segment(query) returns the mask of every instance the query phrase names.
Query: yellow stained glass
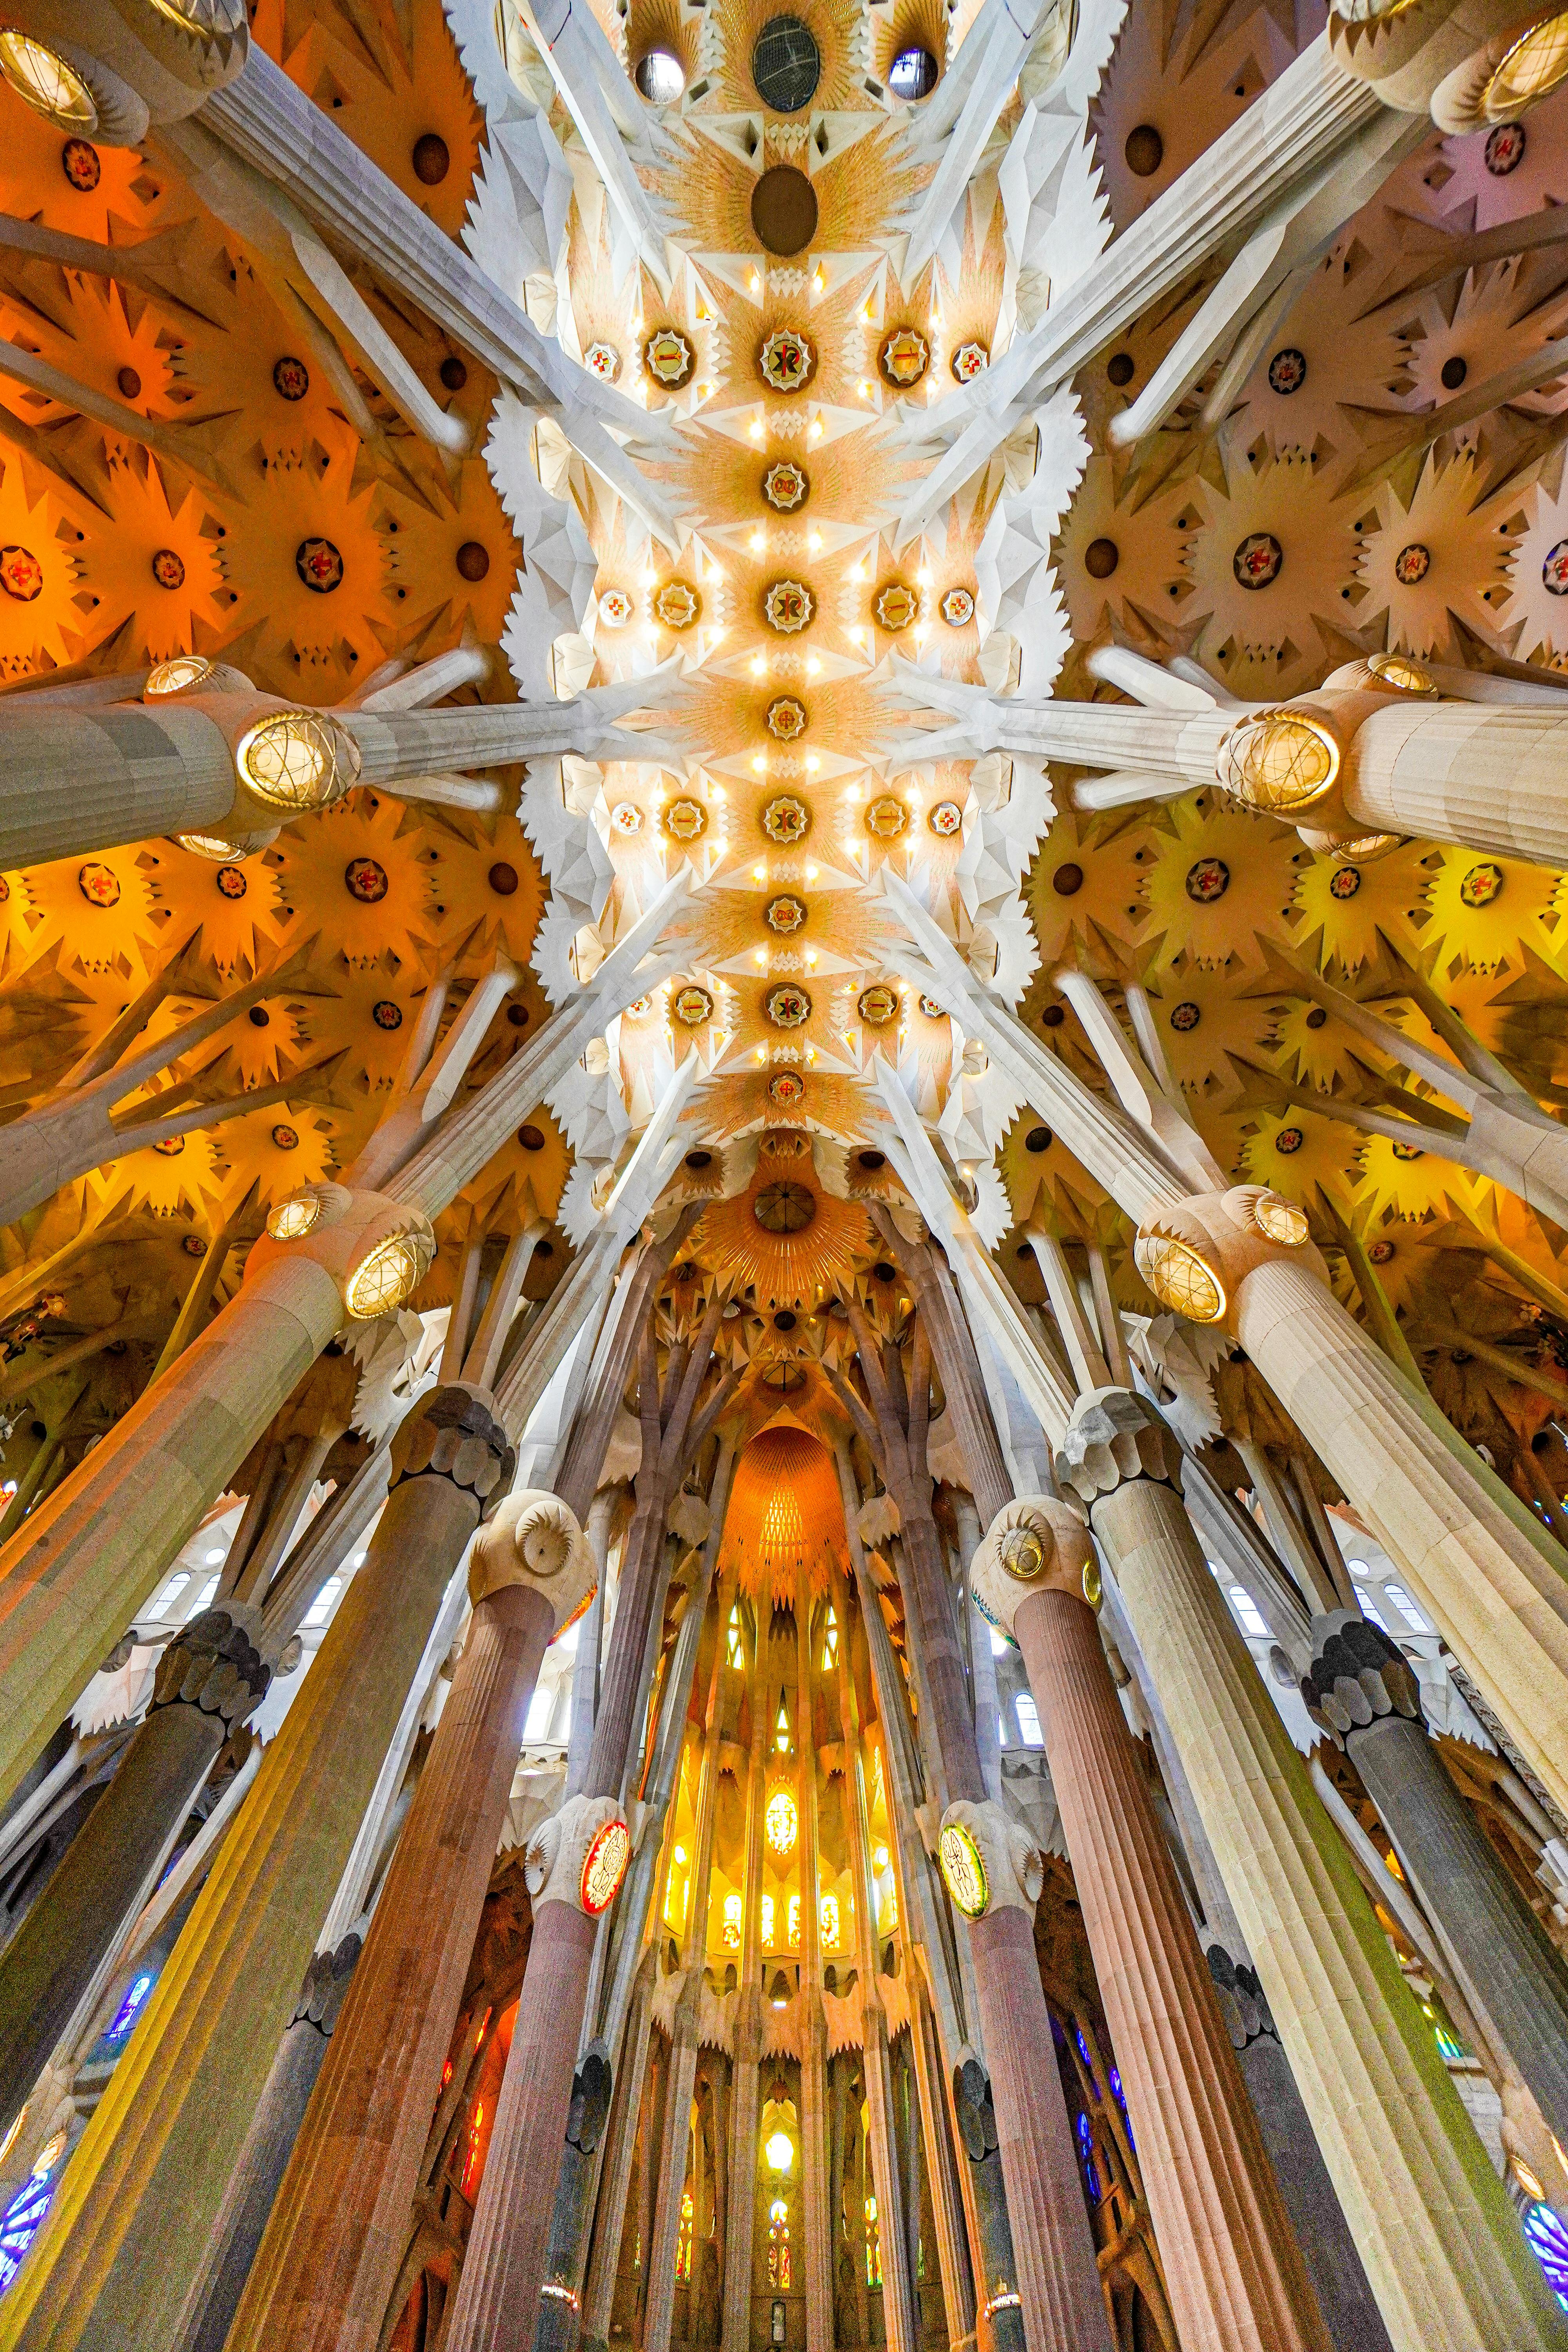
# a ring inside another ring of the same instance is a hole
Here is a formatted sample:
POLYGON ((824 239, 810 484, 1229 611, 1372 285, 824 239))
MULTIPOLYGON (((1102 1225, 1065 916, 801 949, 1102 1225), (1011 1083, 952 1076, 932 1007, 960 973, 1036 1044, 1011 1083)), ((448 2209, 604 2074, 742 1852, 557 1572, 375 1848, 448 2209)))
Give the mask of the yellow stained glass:
POLYGON ((1483 112, 1491 121, 1507 121, 1555 89, 1568 75, 1568 13, 1549 17, 1533 26, 1510 46, 1493 73, 1483 100, 1483 112))
POLYGON ((1341 763, 1338 745, 1325 729, 1300 713, 1275 709, 1251 717, 1231 729, 1222 743, 1216 762, 1216 776, 1221 787, 1247 806, 1276 814, 1286 814, 1310 806, 1331 788, 1341 763))
POLYGON ((1199 1324, 1218 1321, 1226 1307, 1226 1294, 1216 1274, 1194 1248, 1172 1236, 1139 1234, 1134 1244, 1134 1263, 1152 1294, 1172 1311, 1199 1324))

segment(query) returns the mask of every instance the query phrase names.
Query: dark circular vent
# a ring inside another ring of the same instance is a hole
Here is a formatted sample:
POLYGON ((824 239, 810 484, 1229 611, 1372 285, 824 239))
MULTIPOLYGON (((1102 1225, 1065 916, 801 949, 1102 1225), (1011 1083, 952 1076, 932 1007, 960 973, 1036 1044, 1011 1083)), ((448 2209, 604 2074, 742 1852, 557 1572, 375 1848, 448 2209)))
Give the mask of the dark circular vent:
POLYGON ((815 190, 807 175, 793 166, 776 165, 763 173, 753 187, 751 208, 753 229, 764 250, 780 257, 791 257, 808 247, 817 229, 818 207, 815 190))
POLYGON ((821 55, 813 35, 802 21, 789 15, 772 18, 763 29, 752 50, 752 68, 754 85, 765 104, 782 112, 795 112, 807 105, 817 89, 821 72, 821 55))

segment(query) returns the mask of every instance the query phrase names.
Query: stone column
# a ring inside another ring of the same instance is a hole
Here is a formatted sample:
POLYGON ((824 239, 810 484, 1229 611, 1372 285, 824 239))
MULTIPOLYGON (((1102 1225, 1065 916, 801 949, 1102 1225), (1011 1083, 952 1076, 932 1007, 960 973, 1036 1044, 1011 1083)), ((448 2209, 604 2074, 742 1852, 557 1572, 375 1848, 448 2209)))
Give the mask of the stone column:
POLYGON ((412 1249, 434 1251, 434 1241, 422 1213, 376 1194, 333 1186, 331 1213, 286 1249, 264 1237, 252 1253, 246 1282, 226 1308, 0 1549, 0 1794, 10 1788, 157 1584, 169 1563, 322 1349, 349 1320, 343 1293, 348 1272, 381 1243, 406 1236, 412 1249))
MULTIPOLYGON (((557 2178, 571 2082, 587 1998, 595 1927, 553 1867, 549 1884, 557 1887, 538 1924, 445 2352, 531 2352, 554 2200, 539 2184, 557 2178)), ((619 1603, 582 1799, 572 1799, 559 1821, 584 1805, 596 1805, 604 1821, 616 1813, 635 1741, 644 1664, 658 1592, 665 1519, 688 1459, 701 1448, 737 1377, 726 1375, 700 1414, 695 1410, 726 1296, 716 1288, 697 1333, 673 1345, 661 1387, 650 1322, 642 1333, 638 1392, 642 1435, 637 1504, 622 1570, 619 1603)))
POLYGON ((437 1389, 409 1414, 395 1441, 392 1490, 363 1565, 347 1588, 319 1654, 283 1724, 66 2176, 46 2238, 0 2307, 0 2343, 59 2352, 164 2352, 169 2315, 186 2294, 292 2006, 295 1991, 342 1870, 437 1608, 488 1498, 502 1486, 510 1465, 504 1433, 469 1390, 437 1389))
POLYGON ((1099 1985, 1115 2049, 1172 2310, 1184 2342, 1242 2352, 1258 2345, 1328 2352, 1329 2340, 1256 2123, 1215 1994, 1114 1687, 1086 1591, 1097 1589, 1099 1572, 1089 1531, 1068 1506, 1035 1496, 1012 1503, 994 1522, 972 1568, 986 1606, 1018 1642, 1034 1694, 1099 1985))
POLYGON ((259 1612, 230 1602, 199 1613, 167 1644, 160 1657, 149 1715, 132 1738, 113 1778, 0 1958, 0 2132, 18 2112, 152 1877, 155 1875, 231 1730, 251 1712, 268 1686, 273 1667, 259 1647, 259 1612))
POLYGON ((1505 2346, 1562 2345, 1565 2328, 1384 1938, 1198 1548, 1175 1484, 1178 1450, 1149 1407, 1122 1391, 1080 1400, 1058 1463, 1059 1481, 1087 1503, 1136 1640, 1152 1666, 1174 1743, 1395 2352, 1500 2352, 1505 2346))
POLYGON ((906 2203, 898 2157, 886 2014, 881 1997, 879 1958, 869 1861, 869 1834, 859 1714, 850 1653, 852 1624, 846 1589, 839 1583, 833 1597, 840 1626, 838 1680, 839 1715, 844 1758, 844 1828, 851 1871, 857 1932, 857 1964, 860 1979, 863 2048, 870 2153, 882 2250, 883 2311, 889 2352, 918 2352, 919 2330, 912 2271, 908 2259, 906 2203))
POLYGON ((280 2042, 181 2319, 172 2352, 225 2352, 230 2326, 326 2053, 362 1946, 361 1936, 352 1932, 332 1950, 317 1952, 308 1967, 293 2017, 280 2042))
POLYGON ((761 1692, 759 1637, 752 1660, 753 1699, 748 1781, 742 1955, 731 2069, 731 2114, 721 2344, 723 2352, 750 2352, 762 2034, 761 1892, 765 1854, 764 1839, 766 1710, 761 1692))
MULTIPOLYGON (((1068 2342, 1082 2350, 1109 2346, 1110 2332, 1066 2105, 1057 2069, 1038 2063, 1052 2034, 1033 1942, 1032 1916, 1041 1881, 1034 1864, 999 1874, 978 1909, 960 1905, 968 1918, 978 2026, 986 2069, 972 2060, 963 2072, 973 2129, 964 2135, 976 2163, 984 2162, 991 2108, 1005 2182, 1016 2275, 993 2269, 999 2247, 983 2250, 982 2307, 989 2305, 998 2344, 1068 2342)), ((908 1375, 891 1340, 879 1345, 856 1301, 845 1299, 871 1403, 828 1366, 830 1381, 879 1464, 900 1517, 909 1636, 923 1673, 932 1727, 950 1798, 943 1824, 960 1812, 969 1835, 979 1834, 1004 1854, 1013 1852, 1011 1823, 985 1790, 964 1685, 954 1616, 931 1508, 931 1484, 925 1454, 931 1361, 919 1319, 908 1375)), ((944 1845, 944 1879, 954 1893, 944 1845)))
POLYGON ((822 1997, 817 1771, 815 1735, 811 1642, 814 1604, 808 1583, 801 1577, 795 1596, 797 1700, 796 1725, 800 1775, 798 1857, 801 1899, 800 1989, 803 2017, 801 2126, 802 2200, 807 2352, 834 2352, 834 2226, 829 2206, 826 2030, 822 1997))
POLYGON ((600 2229, 594 2241, 582 2297, 581 2339, 587 2352, 607 2352, 607 2344, 646 2077, 651 2021, 649 1997, 655 1965, 649 1957, 635 1990, 626 2042, 615 2084, 606 2157, 600 2179, 600 2229))
POLYGON ((528 1491, 509 1496, 474 1544, 468 1580, 473 1610, 468 1636, 321 2079, 286 2173, 228 2342, 234 2350, 374 2352, 402 2254, 441 2068, 451 2040, 537 1673, 547 1643, 591 1588, 593 1561, 575 1519, 554 1496, 528 1491))
POLYGON ((1568 2146, 1568 1969, 1522 1898, 1427 1738, 1415 1675, 1399 1651, 1379 1629, 1347 1611, 1313 1620, 1313 1661, 1301 1692, 1319 1727, 1348 1752, 1393 1842, 1402 1866, 1447 1948, 1465 1995, 1488 2034, 1513 2060, 1559 2142, 1568 2146))

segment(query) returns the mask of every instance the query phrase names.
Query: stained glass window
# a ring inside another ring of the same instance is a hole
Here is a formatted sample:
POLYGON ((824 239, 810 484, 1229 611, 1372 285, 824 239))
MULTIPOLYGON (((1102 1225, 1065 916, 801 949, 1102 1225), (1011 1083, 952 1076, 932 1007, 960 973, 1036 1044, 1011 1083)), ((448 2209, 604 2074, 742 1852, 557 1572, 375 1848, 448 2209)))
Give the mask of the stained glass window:
POLYGON ((727 1639, 727 1661, 731 1669, 742 1670, 744 1665, 744 1649, 739 1606, 732 1607, 728 1623, 727 1639))
POLYGON ((821 1941, 826 1948, 832 1949, 838 1947, 840 1931, 839 1906, 836 1896, 830 1894, 821 1897, 819 1908, 821 1941))
POLYGON ((789 1949, 799 1949, 801 1927, 801 1906, 799 1894, 793 1894, 788 1897, 787 1935, 789 1949))
POLYGON ((783 2199, 774 2199, 769 2207, 768 2283, 770 2288, 786 2291, 791 2287, 791 2246, 786 2206, 783 2199))
POLYGON ((741 1947, 742 1916, 742 1898, 739 1893, 731 1892, 724 1896, 722 1911, 722 1942, 726 1949, 738 1950, 741 1947))
POLYGON ((467 2137, 463 2168, 459 2184, 462 2195, 471 2200, 476 2192, 479 2169, 479 2139, 484 2116, 483 2101, 476 2103, 467 2137))
POLYGON ((28 2178, 0 2216, 0 2294, 8 2288, 44 2221, 52 2198, 56 2174, 65 2152, 67 2135, 63 2129, 56 2132, 37 2158, 28 2178))
POLYGON ((1554 2209, 1542 2201, 1527 2207, 1523 2218, 1524 2233, 1559 2301, 1568 2309, 1568 2228, 1554 2209))
POLYGON ((865 2199, 864 2212, 866 2233, 866 2275, 868 2287, 879 2287, 882 2284, 877 2203, 874 2195, 865 2199))
POLYGON ((1094 2152, 1092 2127, 1088 2115, 1080 2111, 1077 2118, 1077 2131, 1084 2176, 1091 2200, 1097 2204, 1102 2196, 1094 2152))
POLYGON ((837 1666, 838 1651, 838 1625, 833 1607, 830 1603, 827 1610, 822 1661, 822 1671, 826 1672, 837 1666))
POLYGON ((679 2282, 689 2282, 691 2271, 694 2208, 691 2189, 688 2188, 683 2189, 680 2201, 676 2259, 676 2277, 679 2282))
POLYGON ((142 1972, 136 1977, 127 1990, 104 2036, 105 2041, 110 2047, 118 2047, 129 2037, 155 1980, 152 1972, 142 1972))

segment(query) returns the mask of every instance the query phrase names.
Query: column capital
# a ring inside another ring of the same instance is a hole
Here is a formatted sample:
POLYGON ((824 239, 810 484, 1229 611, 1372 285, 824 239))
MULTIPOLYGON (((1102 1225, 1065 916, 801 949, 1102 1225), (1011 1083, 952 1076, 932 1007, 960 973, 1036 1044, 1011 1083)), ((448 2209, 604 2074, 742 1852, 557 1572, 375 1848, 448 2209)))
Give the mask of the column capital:
POLYGON ((1205 1958, 1218 2000, 1222 2018, 1234 2048, 1240 2053, 1263 2038, 1278 2042, 1278 2031, 1260 1982, 1249 1965, 1237 1962, 1224 1946, 1215 1941, 1205 1948, 1205 1958))
POLYGON ((1219 1326, 1235 1337, 1240 1292, 1247 1276, 1265 1264, 1300 1263, 1327 1285, 1327 1266, 1310 1239, 1307 1213, 1298 1203, 1265 1186, 1248 1184, 1164 1202, 1142 1217, 1134 1242, 1134 1262, 1145 1283, 1163 1306, 1195 1323, 1219 1326))
POLYGON ((198 1613, 165 1645, 157 1665, 150 1713, 176 1705, 194 1706, 200 1713, 221 1719, 226 1732, 247 1717, 266 1695, 277 1663, 264 1655, 261 1612, 258 1608, 226 1601, 198 1613))
POLYGON ((973 1922, 1007 1908, 1017 1908, 1032 1918, 1043 1885, 1044 1857, 1026 1831, 994 1801, 957 1800, 942 1814, 937 1853, 944 1885, 957 1909, 973 1922))
POLYGON ((515 1454, 505 1431, 492 1412, 488 1393, 461 1383, 452 1383, 434 1390, 405 1418, 391 1444, 391 1487, 416 1476, 443 1476, 475 1495, 483 1516, 499 1506, 515 1465, 515 1454))
POLYGON ((568 1799, 560 1811, 541 1823, 531 1837, 524 1855, 524 1873, 536 1922, 542 1906, 553 1902, 569 1904, 593 1919, 607 1909, 620 1887, 630 1853, 630 1839, 622 1806, 613 1798, 579 1796, 568 1799))
MULTIPOLYGON (((572 1509, 553 1493, 532 1488, 504 1494, 474 1543, 469 1563, 468 1593, 474 1606, 509 1585, 539 1592, 553 1612, 555 1633, 584 1609, 595 1590, 598 1571, 592 1549, 572 1509)), ((490 1426, 504 1444, 504 1432, 492 1421, 490 1426)))
POLYGON ((1142 1478, 1163 1482, 1181 1488, 1181 1451, 1175 1437, 1152 1405, 1131 1391, 1115 1387, 1087 1391, 1076 1404, 1054 1465, 1059 1485, 1089 1507, 1129 1481, 1142 1478))
POLYGON ((1352 1611, 1340 1610, 1312 1618, 1312 1668, 1300 1681, 1301 1696, 1313 1723, 1342 1749, 1354 1731, 1394 1714, 1425 1727, 1417 1677, 1406 1659, 1386 1634, 1352 1611))
POLYGON ((1081 1502, 1038 1496, 1017 1496, 996 1515, 973 1558, 970 1570, 972 1596, 984 1617, 1013 1639, 1018 1606, 1033 1593, 1057 1590, 1094 1605, 1099 1598, 1099 1570, 1081 1502))
POLYGON ((331 2038, 362 1948, 362 1936, 351 1930, 331 1951, 318 1951, 308 1963, 290 2025, 310 2024, 326 2040, 331 2038))
POLYGON ((370 1321, 402 1306, 423 1280, 436 1256, 435 1235, 428 1218, 416 1205, 368 1188, 354 1188, 328 1180, 305 1186, 276 1205, 246 1262, 247 1280, 289 1258, 306 1258, 320 1265, 338 1285, 347 1317, 355 1321, 370 1321))

